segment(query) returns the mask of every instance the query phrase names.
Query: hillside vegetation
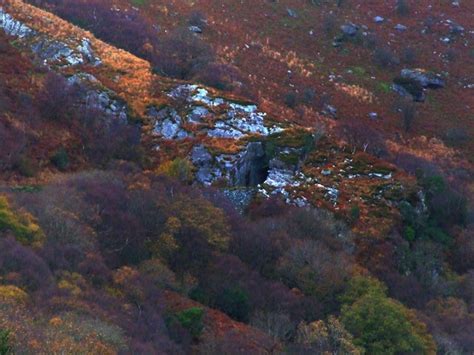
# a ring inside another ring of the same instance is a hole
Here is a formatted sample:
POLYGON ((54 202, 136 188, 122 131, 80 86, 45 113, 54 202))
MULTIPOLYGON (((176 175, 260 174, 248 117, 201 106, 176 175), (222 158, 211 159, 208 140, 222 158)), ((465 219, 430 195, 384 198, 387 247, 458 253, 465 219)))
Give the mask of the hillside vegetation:
POLYGON ((471 354, 474 350, 474 246, 472 112, 474 10, 469 2, 401 1, 266 1, 6 0, 0 6, 0 354, 409 354, 471 354))

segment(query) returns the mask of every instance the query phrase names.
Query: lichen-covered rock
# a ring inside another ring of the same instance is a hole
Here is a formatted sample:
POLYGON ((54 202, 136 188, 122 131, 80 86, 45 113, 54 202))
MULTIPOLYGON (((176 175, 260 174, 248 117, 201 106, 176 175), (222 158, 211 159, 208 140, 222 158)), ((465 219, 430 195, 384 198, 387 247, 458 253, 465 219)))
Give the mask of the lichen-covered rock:
POLYGON ((148 116, 152 117, 155 121, 154 126, 153 133, 160 136, 165 139, 169 140, 174 139, 182 139, 188 137, 189 133, 182 128, 182 120, 176 110, 169 108, 165 108, 159 111, 157 111, 155 107, 148 110, 148 116))
POLYGON ((193 147, 191 154, 191 159, 192 163, 196 166, 197 170, 195 177, 198 182, 208 186, 214 182, 222 177, 222 173, 220 169, 215 165, 215 159, 204 146, 200 144, 193 147))
POLYGON ((207 132, 210 137, 221 138, 241 139, 244 135, 241 131, 234 128, 225 122, 221 121, 219 121, 215 123, 215 128, 211 129, 207 132))
POLYGON ((218 118, 212 126, 207 128, 207 135, 214 138, 242 139, 248 135, 259 135, 266 136, 273 133, 281 132, 283 129, 275 125, 270 127, 265 123, 266 114, 259 111, 257 106, 253 104, 246 104, 238 103, 218 97, 213 97, 207 89, 194 85, 180 85, 172 90, 168 95, 175 100, 180 100, 189 104, 191 112, 186 117, 189 123, 199 124, 204 122, 204 117, 210 116, 214 118, 218 118))
POLYGON ((73 50, 67 45, 65 43, 57 41, 52 41, 46 38, 42 38, 33 43, 31 47, 34 54, 44 62, 44 64, 48 65, 60 63, 64 63, 64 65, 70 65, 72 66, 82 64, 84 63, 84 59, 80 53, 73 50))
POLYGON ((445 87, 446 84, 444 80, 440 75, 420 69, 403 69, 400 75, 402 78, 409 79, 413 80, 419 83, 422 87, 436 89, 445 87))
POLYGON ((296 186, 300 183, 294 181, 295 175, 294 171, 277 168, 272 168, 274 169, 270 169, 267 179, 264 181, 264 185, 266 185, 270 187, 279 188, 287 186, 296 186))
POLYGON ((209 110, 204 107, 200 106, 198 106, 193 108, 191 112, 187 115, 187 119, 189 123, 193 123, 198 124, 203 123, 203 119, 209 115, 211 115, 210 114, 209 110))
POLYGON ((92 48, 90 40, 86 38, 83 38, 80 45, 77 48, 78 52, 81 53, 88 63, 92 64, 96 66, 101 64, 102 63, 100 59, 101 58, 96 57, 92 48))
POLYGON ((100 59, 95 56, 89 39, 83 38, 79 44, 75 47, 64 42, 52 39, 45 35, 35 31, 21 22, 17 20, 0 8, 0 27, 8 34, 24 40, 23 44, 31 49, 36 56, 46 65, 74 66, 84 64, 90 64, 97 65, 101 64, 100 59))
POLYGON ((25 38, 36 34, 36 32, 24 24, 16 20, 10 15, 3 10, 3 8, 0 8, 0 27, 9 35, 21 38, 25 38))
POLYGON ((90 87, 90 84, 94 82, 95 77, 86 76, 81 80, 81 78, 76 76, 74 79, 69 78, 72 81, 80 80, 81 83, 86 86, 85 94, 83 99, 86 107, 90 109, 94 109, 99 110, 105 113, 110 116, 113 116, 125 123, 128 121, 127 111, 128 111, 126 104, 120 101, 111 98, 109 93, 90 87), (93 82, 87 82, 87 79, 91 79, 93 82))

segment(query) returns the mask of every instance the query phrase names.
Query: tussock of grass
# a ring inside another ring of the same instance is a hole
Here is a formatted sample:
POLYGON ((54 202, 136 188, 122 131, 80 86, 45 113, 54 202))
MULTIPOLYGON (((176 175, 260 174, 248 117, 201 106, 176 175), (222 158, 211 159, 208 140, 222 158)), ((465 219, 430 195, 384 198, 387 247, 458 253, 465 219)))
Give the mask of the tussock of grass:
POLYGON ((20 243, 27 245, 33 245, 33 246, 41 244, 44 238, 43 233, 39 226, 35 223, 34 219, 30 214, 17 212, 12 209, 8 200, 5 196, 0 196, 0 232, 5 231, 10 231, 20 243))

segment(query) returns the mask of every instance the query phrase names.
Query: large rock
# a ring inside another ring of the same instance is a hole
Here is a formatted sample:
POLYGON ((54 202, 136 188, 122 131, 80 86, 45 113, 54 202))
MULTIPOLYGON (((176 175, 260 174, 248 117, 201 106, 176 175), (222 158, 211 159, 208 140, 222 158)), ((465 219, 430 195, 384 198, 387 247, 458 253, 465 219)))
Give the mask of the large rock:
POLYGON ((352 37, 356 35, 359 30, 359 26, 356 25, 350 22, 345 24, 340 27, 344 35, 352 37))
POLYGON ((401 77, 406 79, 410 79, 415 81, 419 83, 422 87, 427 88, 436 89, 445 87, 445 82, 441 76, 437 74, 420 69, 403 69, 401 72, 401 77))
POLYGON ((197 169, 195 176, 196 181, 204 185, 209 186, 214 182, 222 177, 222 173, 220 169, 215 165, 215 161, 213 157, 206 148, 202 145, 198 145, 193 147, 190 158, 192 162, 197 169))
POLYGON ((267 173, 265 157, 265 151, 261 142, 252 142, 247 145, 244 153, 236 163, 233 170, 233 181, 235 185, 244 186, 256 186, 265 180, 267 173))
POLYGON ((406 86, 406 85, 394 83, 392 86, 392 90, 400 95, 400 96, 405 97, 411 97, 414 101, 419 102, 424 102, 426 98, 423 88, 413 90, 406 86))

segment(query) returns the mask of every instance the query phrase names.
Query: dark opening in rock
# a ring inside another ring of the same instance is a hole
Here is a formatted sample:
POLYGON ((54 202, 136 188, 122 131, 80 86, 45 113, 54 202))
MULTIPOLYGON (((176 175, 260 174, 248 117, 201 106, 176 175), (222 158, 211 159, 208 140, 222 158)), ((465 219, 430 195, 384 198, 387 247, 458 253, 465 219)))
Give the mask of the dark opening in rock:
POLYGON ((249 143, 245 152, 236 164, 234 172, 234 185, 241 186, 256 186, 264 182, 268 176, 268 161, 266 157, 265 150, 261 142, 252 142, 249 143))

